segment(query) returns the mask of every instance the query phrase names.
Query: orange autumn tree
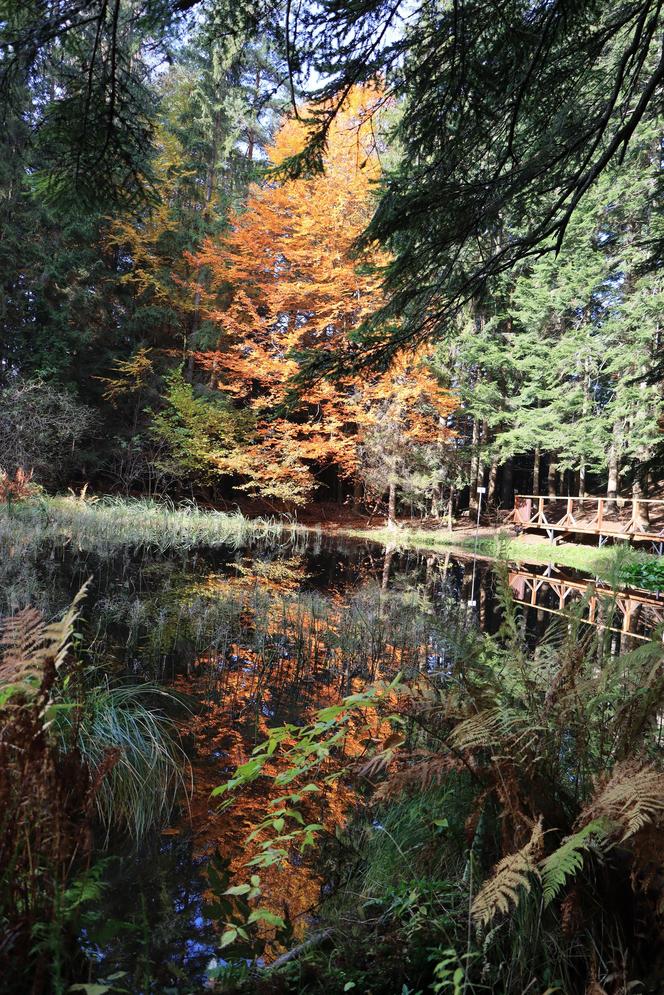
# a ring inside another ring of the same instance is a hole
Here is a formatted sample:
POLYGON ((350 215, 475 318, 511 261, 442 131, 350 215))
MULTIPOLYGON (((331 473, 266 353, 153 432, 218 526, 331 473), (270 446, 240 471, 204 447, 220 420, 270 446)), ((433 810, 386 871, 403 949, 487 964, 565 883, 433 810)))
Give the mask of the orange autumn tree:
MULTIPOLYGON (((245 449, 240 471, 246 491, 301 504, 311 497, 323 472, 330 467, 343 479, 359 478, 363 439, 389 398, 399 396, 403 430, 414 446, 420 439, 442 438, 447 432, 445 421, 453 403, 419 356, 383 375, 352 375, 314 383, 283 411, 284 402, 291 396, 293 378, 301 371, 298 356, 309 350, 342 350, 349 346, 349 336, 381 303, 380 276, 375 267, 385 261, 376 252, 359 261, 350 250, 372 215, 372 188, 381 173, 372 122, 384 99, 375 89, 353 90, 331 131, 323 176, 278 182, 272 177, 261 187, 253 187, 244 211, 233 218, 230 234, 222 241, 207 240, 194 262, 207 270, 212 291, 206 316, 219 328, 218 348, 197 357, 215 387, 234 399, 236 406, 251 409, 257 426, 255 441, 245 449), (221 310, 216 302, 224 285, 228 289, 226 306, 221 310)), ((288 119, 278 134, 270 158, 277 165, 302 148, 306 130, 300 122, 288 119)))

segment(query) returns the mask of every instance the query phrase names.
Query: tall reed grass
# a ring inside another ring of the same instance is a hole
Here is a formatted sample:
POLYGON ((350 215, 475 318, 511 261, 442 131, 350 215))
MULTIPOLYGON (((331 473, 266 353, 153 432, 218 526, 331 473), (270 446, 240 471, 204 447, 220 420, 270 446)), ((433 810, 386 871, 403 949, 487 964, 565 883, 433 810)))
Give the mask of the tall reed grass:
POLYGON ((239 512, 231 513, 202 510, 193 504, 174 505, 156 500, 107 497, 97 500, 61 496, 57 497, 42 497, 15 505, 11 514, 0 509, 0 541, 19 543, 31 546, 45 542, 70 544, 75 549, 104 553, 122 546, 150 549, 162 553, 172 550, 192 549, 198 546, 217 547, 222 545, 239 546, 250 537, 279 537, 284 526, 275 520, 246 518, 239 512))

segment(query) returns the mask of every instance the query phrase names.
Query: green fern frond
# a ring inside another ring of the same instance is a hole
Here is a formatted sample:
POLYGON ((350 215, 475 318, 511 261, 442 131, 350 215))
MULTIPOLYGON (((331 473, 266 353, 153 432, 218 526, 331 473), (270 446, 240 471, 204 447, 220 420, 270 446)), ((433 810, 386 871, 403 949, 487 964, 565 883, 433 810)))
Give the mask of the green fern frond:
POLYGON ((519 743, 523 746, 524 736, 527 740, 530 734, 534 734, 538 728, 524 721, 526 717, 523 711, 502 707, 495 707, 482 711, 459 723, 454 729, 450 737, 451 744, 458 750, 469 750, 494 746, 506 747, 506 740, 515 745, 519 743))
POLYGON ((558 895, 568 879, 574 876, 582 869, 584 861, 584 853, 590 849, 593 840, 604 841, 610 833, 612 824, 605 819, 598 818, 585 825, 577 832, 567 837, 558 849, 540 862, 540 871, 543 888, 544 905, 549 905, 558 895))

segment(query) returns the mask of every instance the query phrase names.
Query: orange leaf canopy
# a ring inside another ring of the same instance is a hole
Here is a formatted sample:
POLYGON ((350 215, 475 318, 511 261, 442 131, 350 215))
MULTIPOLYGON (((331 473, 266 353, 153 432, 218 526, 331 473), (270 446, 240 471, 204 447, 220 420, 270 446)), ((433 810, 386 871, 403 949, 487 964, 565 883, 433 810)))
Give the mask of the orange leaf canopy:
MULTIPOLYGON (((324 175, 280 182, 273 177, 252 189, 244 212, 233 217, 230 234, 221 242, 207 241, 195 261, 211 274, 207 316, 219 329, 217 349, 197 355, 199 363, 209 371, 213 384, 253 411, 259 424, 256 442, 247 453, 242 470, 249 490, 280 497, 307 498, 315 485, 315 470, 332 464, 346 478, 357 470, 362 436, 372 421, 372 408, 399 400, 412 426, 413 440, 445 433, 444 422, 453 404, 418 356, 401 361, 385 375, 356 375, 318 382, 301 395, 285 416, 272 414, 283 403, 301 366, 297 355, 305 350, 342 350, 349 345, 349 336, 381 303, 380 267, 387 259, 376 251, 359 258, 353 254, 353 244, 372 216, 374 187, 380 176, 380 154, 375 136, 382 114, 390 113, 380 92, 371 88, 356 88, 330 131, 324 175), (219 308, 220 291, 226 286, 226 306, 219 308)), ((279 131, 270 157, 276 166, 302 148, 306 130, 301 122, 290 118, 279 131)))

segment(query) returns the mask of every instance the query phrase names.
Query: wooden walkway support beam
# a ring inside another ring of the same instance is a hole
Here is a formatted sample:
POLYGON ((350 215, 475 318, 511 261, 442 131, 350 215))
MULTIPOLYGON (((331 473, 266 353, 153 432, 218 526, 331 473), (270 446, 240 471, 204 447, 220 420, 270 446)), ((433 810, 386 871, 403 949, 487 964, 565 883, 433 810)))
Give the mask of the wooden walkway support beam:
POLYGON ((553 572, 553 568, 547 568, 545 572, 524 568, 514 568, 509 571, 509 582, 516 604, 557 615, 569 616, 571 603, 586 599, 586 606, 581 621, 640 640, 648 640, 652 631, 664 621, 664 595, 636 588, 626 588, 615 591, 598 581, 592 582, 567 576, 563 571, 553 572), (620 627, 612 624, 617 614, 621 620, 620 627), (640 621, 642 632, 634 631, 640 621))

